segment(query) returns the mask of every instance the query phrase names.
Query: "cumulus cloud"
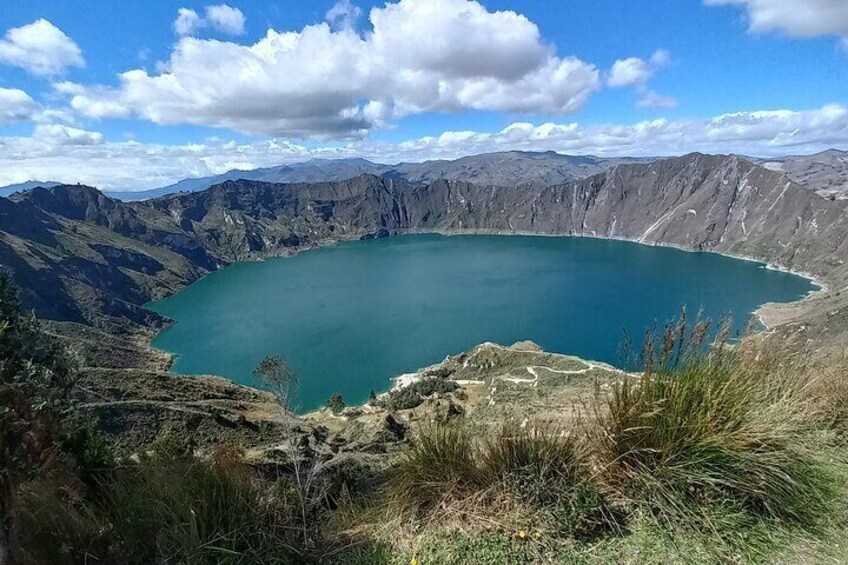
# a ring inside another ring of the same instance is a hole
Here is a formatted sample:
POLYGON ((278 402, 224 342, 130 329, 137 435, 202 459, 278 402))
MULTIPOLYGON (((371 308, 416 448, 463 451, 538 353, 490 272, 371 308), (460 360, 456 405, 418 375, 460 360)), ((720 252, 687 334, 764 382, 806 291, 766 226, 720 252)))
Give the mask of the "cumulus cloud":
POLYGON ((21 68, 34 75, 41 76, 59 75, 70 66, 82 67, 85 63, 79 46, 56 26, 44 19, 40 19, 30 24, 8 30, 4 38, 0 40, 0 63, 21 68))
POLYGON ((767 157, 795 153, 809 153, 835 146, 848 147, 848 105, 834 104, 806 111, 781 110, 730 113, 703 120, 677 120, 657 119, 629 125, 583 126, 577 123, 514 123, 498 132, 452 131, 397 143, 362 140, 328 146, 309 147, 288 141, 273 140, 241 144, 215 139, 193 144, 173 146, 132 142, 108 142, 96 133, 63 126, 37 129, 30 137, 0 137, 0 186, 36 178, 85 183, 108 189, 143 189, 166 185, 183 178, 209 176, 237 168, 245 169, 277 165, 314 158, 364 157, 379 162, 418 161, 441 158, 455 158, 470 154, 503 150, 554 151, 567 154, 593 154, 605 156, 643 156, 676 155, 692 151, 737 153, 767 157))
POLYGON ((40 124, 35 127, 32 137, 38 140, 45 141, 53 145, 96 145, 104 142, 104 136, 99 132, 95 132, 60 124, 40 124))
POLYGON ((706 5, 739 5, 745 8, 749 24, 749 29, 753 32, 767 32, 778 31, 793 37, 814 37, 831 35, 842 37, 844 41, 848 41, 848 3, 844 0, 704 0, 706 5))
POLYGON ((607 81, 607 85, 612 88, 635 87, 638 94, 636 107, 669 110, 677 107, 677 98, 661 95, 646 85, 656 72, 670 63, 671 55, 667 50, 659 49, 647 60, 636 57, 617 60, 611 68, 607 81))
POLYGON ((181 7, 178 11, 178 16, 173 25, 175 33, 180 36, 194 35, 201 29, 209 27, 223 34, 235 36, 244 34, 245 17, 242 11, 224 4, 207 6, 205 10, 205 16, 201 17, 195 10, 181 7))
POLYGON ((32 118, 40 106, 25 92, 19 89, 0 88, 0 125, 5 125, 26 120, 32 118))
MULTIPOLYGON (((475 0, 400 0, 370 10, 371 32, 360 34, 344 21, 354 7, 344 3, 327 14, 333 25, 324 22, 286 33, 271 29, 253 45, 182 37, 157 75, 138 69, 120 74, 118 87, 82 87, 72 95, 71 106, 90 117, 122 117, 133 115, 161 124, 185 123, 238 129, 243 132, 298 137, 355 138, 393 118, 426 111, 490 110, 527 113, 566 114, 579 110, 601 85, 598 69, 574 57, 561 57, 542 40, 538 27, 524 16, 512 11, 489 12, 475 0)), ((185 31, 197 29, 192 15, 185 15, 185 31)))
POLYGON ((193 34, 201 27, 202 19, 196 11, 186 8, 178 8, 178 16, 173 25, 175 33, 180 36, 193 34))
POLYGON ((661 49, 654 52, 650 59, 646 60, 636 57, 631 57, 615 61, 611 69, 607 84, 611 87, 615 88, 629 86, 637 86, 646 84, 651 77, 660 69, 670 63, 670 53, 666 50, 661 49))

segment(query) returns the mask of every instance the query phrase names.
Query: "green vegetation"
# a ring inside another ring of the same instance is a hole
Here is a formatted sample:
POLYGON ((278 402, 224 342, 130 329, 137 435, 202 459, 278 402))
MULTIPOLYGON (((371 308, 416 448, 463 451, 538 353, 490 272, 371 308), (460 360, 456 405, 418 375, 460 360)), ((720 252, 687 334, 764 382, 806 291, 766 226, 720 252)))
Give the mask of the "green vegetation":
POLYGON ((327 403, 327 408, 329 408, 334 415, 340 414, 344 409, 346 405, 343 396, 339 393, 333 393, 329 399, 327 403))
POLYGON ((439 377, 428 377, 412 383, 399 389, 391 391, 385 399, 371 401, 389 411, 394 411, 411 409, 421 405, 426 397, 436 394, 440 395, 452 392, 459 388, 455 381, 439 377))
POLYGON ((17 290, 6 273, 0 271, 0 563, 10 563, 18 550, 15 486, 37 471, 53 454, 59 441, 61 413, 68 402, 73 373, 72 364, 64 352, 54 341, 43 334, 34 316, 25 314, 22 310, 17 290))
POLYGON ((648 364, 640 379, 625 379, 615 384, 598 409, 598 427, 592 443, 611 483, 630 501, 643 507, 664 522, 698 524, 704 510, 720 508, 746 513, 753 517, 795 523, 812 528, 819 517, 827 515, 837 497, 836 484, 821 453, 804 393, 806 378, 782 374, 779 367, 764 372, 763 361, 749 362, 744 351, 729 352, 721 347, 706 355, 693 357, 674 367, 648 364))
POLYGON ((280 490, 259 477, 256 472, 231 455, 220 454, 206 462, 187 457, 169 461, 156 460, 114 469, 87 493, 85 502, 66 501, 60 494, 69 487, 38 480, 23 491, 22 500, 23 545, 26 557, 35 563, 76 563, 88 561, 112 563, 295 563, 304 550, 297 532, 299 515, 280 490))

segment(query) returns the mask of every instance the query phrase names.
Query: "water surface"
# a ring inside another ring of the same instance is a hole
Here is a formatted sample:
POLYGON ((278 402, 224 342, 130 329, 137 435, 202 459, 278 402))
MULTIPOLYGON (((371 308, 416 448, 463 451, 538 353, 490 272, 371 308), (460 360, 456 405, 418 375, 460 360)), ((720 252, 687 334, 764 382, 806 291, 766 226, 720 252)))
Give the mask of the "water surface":
POLYGON ((418 369, 486 341, 508 344, 529 338, 545 349, 617 364, 624 333, 639 337, 648 327, 676 318, 684 305, 691 314, 700 310, 713 320, 731 314, 741 330, 750 314, 765 302, 789 302, 800 298, 815 287, 805 278, 764 268, 761 264, 715 255, 615 241, 568 237, 411 235, 336 245, 266 262, 236 264, 206 277, 173 296, 148 307, 179 322, 157 336, 154 346, 179 355, 172 370, 186 374, 217 374, 257 387, 250 372, 267 354, 286 357, 300 375, 300 408, 309 409, 323 405, 333 392, 341 392, 349 403, 365 401, 371 390, 385 391, 392 376, 418 369))

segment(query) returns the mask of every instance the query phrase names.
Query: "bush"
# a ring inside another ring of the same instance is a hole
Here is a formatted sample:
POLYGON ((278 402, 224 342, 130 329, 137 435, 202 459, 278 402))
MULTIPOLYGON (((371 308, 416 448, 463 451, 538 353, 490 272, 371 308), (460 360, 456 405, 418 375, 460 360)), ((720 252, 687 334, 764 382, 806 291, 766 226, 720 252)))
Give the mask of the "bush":
POLYGON ((426 377, 402 388, 389 393, 387 398, 381 402, 381 406, 387 410, 392 411, 405 410, 414 408, 422 404, 425 398, 434 394, 444 394, 452 392, 459 388, 456 382, 451 380, 435 377, 426 377))
POLYGON ((171 430, 163 431, 148 447, 154 459, 163 462, 175 461, 192 457, 194 452, 195 447, 194 442, 191 437, 171 430))
POLYGON ((63 451, 72 456, 76 463, 82 479, 86 481, 91 481, 101 474, 113 468, 115 464, 115 455, 96 419, 73 413, 62 422, 62 431, 61 446, 63 451))
POLYGON ((327 406, 334 415, 340 414, 344 409, 346 405, 342 395, 339 393, 333 393, 327 402, 327 406))

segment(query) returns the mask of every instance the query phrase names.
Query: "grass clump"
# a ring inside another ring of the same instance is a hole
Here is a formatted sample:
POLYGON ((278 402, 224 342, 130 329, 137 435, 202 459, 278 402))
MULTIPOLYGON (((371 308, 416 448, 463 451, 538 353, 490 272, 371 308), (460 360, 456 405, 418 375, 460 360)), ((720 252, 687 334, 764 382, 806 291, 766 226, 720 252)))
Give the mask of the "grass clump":
POLYGON ((234 459, 223 457, 209 462, 186 458, 166 462, 153 461, 114 470, 100 488, 84 498, 70 495, 68 485, 41 483, 29 485, 21 495, 22 548, 31 562, 69 563, 86 562, 125 563, 299 563, 306 549, 297 530, 299 516, 294 505, 278 497, 275 489, 248 467, 234 459))
POLYGON ((731 350, 721 341, 706 353, 700 345, 705 331, 697 326, 689 336, 680 328, 667 331, 658 355, 648 342, 644 372, 637 378, 625 378, 613 384, 610 393, 602 397, 596 410, 597 426, 590 430, 591 442, 610 486, 621 497, 666 524, 721 528, 720 517, 734 516, 734 524, 740 519, 773 520, 814 529, 822 517, 830 515, 838 492, 832 471, 816 452, 810 405, 804 398, 808 380, 787 367, 774 366, 740 345, 731 350))
POLYGON ((462 517, 465 523, 478 519, 483 523, 510 528, 517 523, 532 523, 549 532, 560 532, 570 536, 589 537, 608 526, 604 500, 589 479, 585 463, 574 439, 552 425, 520 425, 510 420, 494 432, 475 435, 471 426, 459 424, 430 424, 424 427, 413 445, 395 466, 386 487, 390 507, 414 518, 462 517))
POLYGON ((429 424, 422 429, 415 442, 402 456, 394 468, 387 485, 387 490, 391 505, 403 512, 418 515, 426 513, 460 500, 465 500, 476 492, 480 484, 479 470, 474 455, 474 445, 469 427, 459 425, 429 424))

